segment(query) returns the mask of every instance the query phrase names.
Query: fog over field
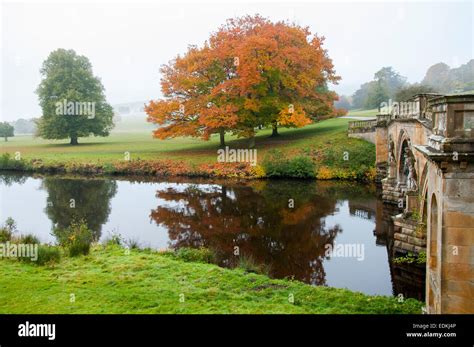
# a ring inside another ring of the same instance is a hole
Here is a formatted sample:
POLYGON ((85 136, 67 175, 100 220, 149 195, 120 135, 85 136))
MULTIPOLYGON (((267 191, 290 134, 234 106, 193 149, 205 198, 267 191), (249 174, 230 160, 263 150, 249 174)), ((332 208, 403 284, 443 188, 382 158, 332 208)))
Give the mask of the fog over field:
POLYGON ((242 2, 211 2, 207 5, 191 3, 122 2, 58 3, 37 1, 24 3, 12 2, 2 3, 2 82, 1 119, 8 121, 39 116, 41 112, 35 92, 41 78, 39 68, 50 52, 58 48, 72 49, 90 59, 96 76, 100 77, 105 87, 108 102, 113 105, 155 99, 161 96, 159 67, 175 57, 179 53, 184 53, 189 44, 201 45, 227 18, 258 13, 273 20, 289 20, 308 27, 311 31, 326 37, 325 47, 334 62, 336 71, 343 79, 338 86, 330 86, 339 93, 350 95, 363 83, 372 79, 375 72, 384 66, 392 66, 411 82, 420 82, 429 66, 442 61, 454 68, 473 58, 473 2, 421 2, 403 3, 346 2, 280 3, 264 2, 257 4, 242 2))

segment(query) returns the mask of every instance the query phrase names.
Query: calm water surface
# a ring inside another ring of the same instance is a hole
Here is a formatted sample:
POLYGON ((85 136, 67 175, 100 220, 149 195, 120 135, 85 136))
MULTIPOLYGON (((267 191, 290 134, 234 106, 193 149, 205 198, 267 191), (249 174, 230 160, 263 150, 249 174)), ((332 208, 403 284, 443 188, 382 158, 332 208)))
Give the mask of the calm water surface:
MULTIPOLYGON (((84 179, 49 176, 36 177, 2 174, 0 178, 0 217, 2 222, 8 217, 14 218, 21 233, 33 233, 43 242, 56 243, 54 229, 67 226, 73 218, 84 218, 95 234, 97 240, 104 240, 112 234, 120 234, 124 239, 138 241, 141 246, 154 248, 205 247, 212 249, 217 255, 219 265, 230 267, 238 265, 239 259, 234 253, 237 246, 241 257, 251 258, 257 264, 265 264, 273 278, 289 277, 315 285, 324 285, 349 289, 369 294, 394 295, 404 290, 391 261, 390 252, 390 233, 386 224, 387 216, 373 186, 354 183, 276 180, 272 181, 180 181, 176 180, 153 182, 112 179, 84 179), (337 245, 355 244, 364 249, 363 258, 325 256, 325 245, 337 245), (72 198, 76 208, 70 208, 72 198)), ((419 297, 418 289, 411 288, 409 296, 419 297)))

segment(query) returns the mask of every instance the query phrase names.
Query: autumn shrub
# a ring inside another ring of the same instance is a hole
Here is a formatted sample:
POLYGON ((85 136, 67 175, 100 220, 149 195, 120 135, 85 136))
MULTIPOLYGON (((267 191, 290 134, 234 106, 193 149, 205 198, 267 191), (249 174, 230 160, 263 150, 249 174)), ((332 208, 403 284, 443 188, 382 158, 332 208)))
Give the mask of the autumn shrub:
POLYGON ((252 176, 258 178, 262 178, 266 176, 266 173, 264 167, 260 165, 257 165, 251 168, 251 172, 252 176))
POLYGON ((351 168, 331 167, 323 166, 318 169, 316 177, 321 180, 350 180, 367 181, 371 181, 375 180, 375 174, 376 176, 375 168, 371 167, 367 168, 364 164, 357 168, 351 168))
POLYGON ((113 167, 107 167, 103 170, 107 172, 126 174, 151 175, 166 176, 176 176, 185 175, 191 172, 191 169, 188 164, 182 161, 164 160, 146 160, 136 159, 138 160, 125 161, 114 163, 113 167))
POLYGON ((365 179, 368 181, 375 181, 377 175, 376 168, 374 167, 369 167, 365 173, 365 179))
POLYGON ((60 230, 56 230, 56 234, 58 237, 59 244, 67 249, 70 257, 89 254, 91 244, 93 240, 93 234, 84 220, 74 221, 67 228, 60 230))
POLYGON ((317 178, 321 180, 327 180, 335 178, 334 175, 333 170, 325 166, 319 168, 317 174, 317 178))
POLYGON ((241 178, 252 177, 252 166, 248 163, 214 163, 212 164, 201 164, 198 168, 197 174, 200 176, 209 177, 225 177, 232 178, 230 177, 241 178))

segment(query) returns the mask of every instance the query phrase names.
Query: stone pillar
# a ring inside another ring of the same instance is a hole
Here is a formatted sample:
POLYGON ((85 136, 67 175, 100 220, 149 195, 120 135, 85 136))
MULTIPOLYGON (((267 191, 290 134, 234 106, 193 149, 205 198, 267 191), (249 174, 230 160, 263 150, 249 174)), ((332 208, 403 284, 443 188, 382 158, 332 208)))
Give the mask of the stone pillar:
POLYGON ((380 183, 382 179, 387 176, 388 160, 388 130, 386 124, 384 123, 381 124, 379 123, 376 128, 375 136, 376 154, 376 163, 377 179, 377 183, 380 183))
MULTIPOLYGON (((474 206, 474 163, 467 168, 450 174, 445 181, 445 196, 443 200, 443 215, 441 247, 441 292, 441 313, 474 313, 474 206)), ((456 171, 458 171, 458 165, 453 165, 456 171)))

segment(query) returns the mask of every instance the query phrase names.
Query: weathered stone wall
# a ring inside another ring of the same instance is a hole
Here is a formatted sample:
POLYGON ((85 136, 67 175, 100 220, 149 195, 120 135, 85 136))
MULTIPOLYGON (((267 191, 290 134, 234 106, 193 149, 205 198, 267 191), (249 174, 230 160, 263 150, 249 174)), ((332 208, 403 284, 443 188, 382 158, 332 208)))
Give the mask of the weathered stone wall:
POLYGON ((407 219, 400 217, 394 219, 394 249, 400 253, 412 253, 418 255, 422 252, 426 252, 426 234, 420 225, 418 221, 407 219))

